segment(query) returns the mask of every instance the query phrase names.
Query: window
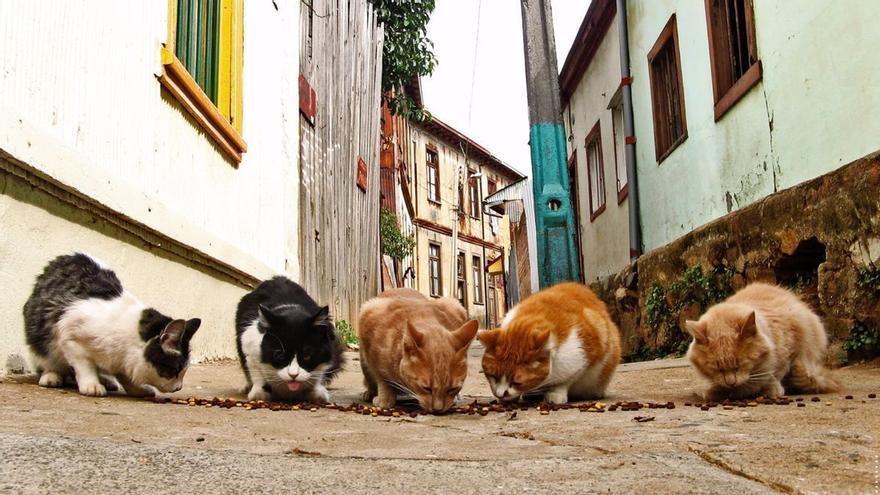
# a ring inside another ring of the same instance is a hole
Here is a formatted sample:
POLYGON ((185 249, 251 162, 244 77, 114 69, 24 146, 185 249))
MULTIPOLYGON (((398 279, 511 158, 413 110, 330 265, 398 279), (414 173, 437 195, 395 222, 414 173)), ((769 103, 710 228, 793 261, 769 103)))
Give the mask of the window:
POLYGON ((473 281, 474 293, 474 304, 483 304, 482 277, 482 273, 483 269, 481 259, 479 256, 473 256, 472 261, 472 266, 474 282, 473 281))
POLYGON ((687 138, 687 131, 680 66, 681 68, 677 36, 676 18, 674 14, 662 31, 655 44, 648 54, 649 75, 651 88, 656 158, 659 164, 680 144, 687 138))
POLYGON ((498 299, 496 289, 499 285, 496 279, 496 275, 490 275, 488 278, 488 303, 486 308, 488 319, 488 326, 493 328, 498 326, 497 315, 498 317, 498 299))
POLYGON ((488 195, 491 195, 497 192, 497 183, 493 180, 488 178, 487 183, 487 189, 488 195))
POLYGON ((470 205, 470 213, 472 218, 476 219, 480 219, 480 199, 479 195, 480 177, 472 177, 476 172, 469 170, 468 173, 469 180, 468 181, 468 186, 470 205))
POLYGON ((623 106, 621 102, 612 108, 612 117, 613 137, 614 151, 616 167, 616 173, 618 205, 627 197, 628 191, 627 183, 628 184, 626 164, 625 137, 623 106))
POLYGON ((427 175, 428 197, 429 201, 440 204, 439 162, 437 151, 429 148, 426 151, 427 175))
POLYGON ((170 0, 169 5, 169 37, 162 51, 163 72, 159 77, 160 83, 182 106, 235 164, 239 163, 247 147, 241 136, 242 128, 242 53, 243 45, 242 22, 243 0, 170 0))
POLYGON ((713 91, 715 104, 714 111, 715 121, 719 120, 743 95, 761 79, 762 71, 757 53, 754 20, 751 0, 705 0, 708 29, 713 91))
POLYGON ((440 245, 431 243, 433 244, 429 244, 429 266, 430 288, 430 295, 437 297, 441 296, 442 287, 441 268, 440 245))
POLYGON ((605 184, 601 146, 601 141, 600 122, 598 121, 586 138, 585 145, 587 164, 590 204, 591 222, 595 220, 605 209, 606 202, 605 195, 605 184))
POLYGON ((467 308, 466 285, 466 269, 465 265, 466 261, 466 257, 464 252, 459 252, 457 259, 457 288, 456 297, 463 307, 467 308))

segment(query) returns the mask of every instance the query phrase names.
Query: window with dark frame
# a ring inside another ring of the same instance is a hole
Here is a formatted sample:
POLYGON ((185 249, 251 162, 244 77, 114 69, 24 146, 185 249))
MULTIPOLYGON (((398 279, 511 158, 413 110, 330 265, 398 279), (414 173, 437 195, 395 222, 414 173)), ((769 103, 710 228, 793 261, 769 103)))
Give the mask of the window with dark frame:
POLYGON ((483 304, 483 294, 482 287, 483 283, 482 278, 482 272, 483 270, 481 258, 478 256, 473 256, 472 261, 474 297, 474 304, 483 304))
POLYGON ((498 306, 497 287, 500 285, 495 275, 489 275, 488 280, 488 298, 486 310, 487 312, 489 322, 489 326, 493 328, 498 326, 498 306))
POLYGON ((487 183, 487 192, 489 196, 497 192, 497 183, 493 180, 488 178, 487 183))
POLYGON ((469 177, 471 177, 468 181, 468 187, 470 206, 470 214, 472 218, 479 219, 480 206, 479 189, 479 182, 482 178, 473 178, 474 171, 469 171, 469 177))
POLYGON ((437 297, 441 296, 442 288, 441 268, 440 245, 431 243, 429 246, 429 268, 430 290, 430 295, 437 297))
POLYGON ((705 0, 705 5, 708 29, 710 58, 714 99, 714 115, 716 122, 752 87, 761 79, 762 73, 761 65, 757 52, 752 0, 705 0))
POLYGON ((456 297, 463 307, 467 308, 466 285, 466 257, 464 251, 458 253, 457 260, 457 290, 456 297))
POLYGON ((603 160, 601 148, 601 139, 600 122, 597 121, 590 133, 586 137, 585 141, 586 161, 588 178, 590 205, 590 217, 592 223, 606 208, 605 182, 603 160))
POLYGON ((625 143, 625 134, 623 116, 623 107, 622 102, 612 108, 612 125, 616 175, 616 190, 619 204, 627 197, 628 191, 628 179, 626 166, 625 143))
POLYGON ((660 163, 680 144, 687 138, 687 132, 680 58, 678 42, 676 17, 673 13, 648 55, 649 75, 651 89, 656 160, 660 163))
POLYGON ((439 161, 437 151, 427 147, 426 151, 427 177, 428 197, 429 201, 436 203, 440 203, 440 176, 439 161))

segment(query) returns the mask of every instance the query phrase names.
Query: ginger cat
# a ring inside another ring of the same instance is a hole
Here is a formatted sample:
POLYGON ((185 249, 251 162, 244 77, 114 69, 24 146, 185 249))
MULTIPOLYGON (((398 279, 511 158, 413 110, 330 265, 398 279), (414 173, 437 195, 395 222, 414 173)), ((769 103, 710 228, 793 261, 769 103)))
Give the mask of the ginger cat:
POLYGON ((687 331, 694 339, 686 355, 698 373, 710 381, 711 385, 705 394, 707 400, 715 401, 756 397, 760 395, 773 398, 784 395, 787 389, 808 393, 823 393, 835 390, 838 386, 823 363, 827 347, 827 338, 821 319, 792 292, 777 286, 761 283, 752 283, 724 301, 710 308, 699 320, 686 322, 687 331))
POLYGON ((366 391, 363 398, 382 408, 389 408, 395 404, 398 391, 415 397, 426 411, 434 413, 446 412, 453 404, 467 376, 467 350, 477 331, 477 320, 468 320, 464 308, 456 301, 445 298, 430 300, 413 289, 391 289, 368 301, 361 308, 357 332, 360 342, 361 363, 366 391))
POLYGON ((485 347, 482 366, 493 393, 501 401, 514 401, 527 394, 544 393, 544 399, 550 403, 561 404, 571 399, 593 399, 603 397, 607 386, 620 360, 620 338, 618 329, 609 316, 603 302, 586 286, 576 283, 562 283, 534 294, 517 305, 505 318, 500 329, 488 330, 479 333, 478 337, 485 347))

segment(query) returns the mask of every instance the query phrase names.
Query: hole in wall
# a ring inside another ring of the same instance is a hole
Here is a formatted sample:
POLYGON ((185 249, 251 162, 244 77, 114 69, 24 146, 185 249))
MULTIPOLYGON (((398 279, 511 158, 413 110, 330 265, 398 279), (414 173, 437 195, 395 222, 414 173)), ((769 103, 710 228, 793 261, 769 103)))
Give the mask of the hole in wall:
POLYGON ((784 255, 777 262, 774 268, 775 276, 777 283, 790 288, 799 288, 807 286, 816 286, 818 281, 818 267, 826 261, 826 246, 815 237, 802 240, 791 255, 784 255))
POLYGON ((548 206, 551 211, 555 211, 559 210, 561 206, 561 202, 557 199, 552 199, 548 202, 548 206))

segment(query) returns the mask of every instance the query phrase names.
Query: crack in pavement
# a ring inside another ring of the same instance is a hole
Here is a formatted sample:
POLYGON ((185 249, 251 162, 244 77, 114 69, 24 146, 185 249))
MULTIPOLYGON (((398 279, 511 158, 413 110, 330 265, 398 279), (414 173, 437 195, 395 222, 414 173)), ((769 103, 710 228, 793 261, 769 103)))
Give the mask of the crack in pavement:
POLYGON ((699 457, 707 463, 733 475, 755 482, 759 483, 770 488, 779 493, 795 495, 802 495, 803 492, 784 484, 763 479, 746 473, 740 469, 736 468, 719 458, 710 454, 709 452, 701 450, 688 445, 688 450, 699 457))

